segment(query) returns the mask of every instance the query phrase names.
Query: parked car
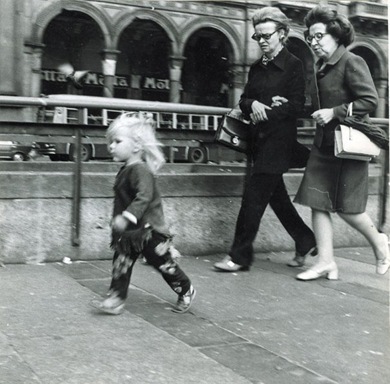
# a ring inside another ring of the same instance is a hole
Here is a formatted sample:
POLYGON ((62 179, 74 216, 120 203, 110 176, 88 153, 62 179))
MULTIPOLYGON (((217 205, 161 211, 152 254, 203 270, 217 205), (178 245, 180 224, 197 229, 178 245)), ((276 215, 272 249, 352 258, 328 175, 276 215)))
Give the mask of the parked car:
MULTIPOLYGON (((38 152, 40 155, 47 156, 53 161, 75 161, 74 145, 69 143, 56 143, 36 142, 38 152)), ((91 144, 81 144, 81 161, 88 161, 91 159, 99 159, 110 158, 107 148, 106 144, 102 145, 98 145, 98 148, 91 144)))
POLYGON ((15 161, 25 161, 29 159, 32 153, 35 149, 35 144, 23 144, 16 141, 0 141, 0 158, 11 159, 15 161))

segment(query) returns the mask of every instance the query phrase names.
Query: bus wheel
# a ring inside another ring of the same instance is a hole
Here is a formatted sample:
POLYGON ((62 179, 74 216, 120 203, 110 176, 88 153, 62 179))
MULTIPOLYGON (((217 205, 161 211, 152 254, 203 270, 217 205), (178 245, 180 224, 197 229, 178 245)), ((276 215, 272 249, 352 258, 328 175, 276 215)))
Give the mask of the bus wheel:
POLYGON ((193 147, 195 148, 190 148, 189 152, 188 157, 189 162, 196 163, 206 163, 208 159, 207 158, 207 151, 205 147, 193 147))
POLYGON ((17 152, 13 154, 12 159, 15 161, 19 161, 17 162, 24 161, 26 160, 26 156, 21 152, 17 152))
MULTIPOLYGON (((81 144, 81 161, 86 162, 90 160, 92 155, 92 149, 90 145, 81 144)), ((70 161, 75 161, 76 157, 74 145, 72 145, 70 146, 69 157, 70 161)))

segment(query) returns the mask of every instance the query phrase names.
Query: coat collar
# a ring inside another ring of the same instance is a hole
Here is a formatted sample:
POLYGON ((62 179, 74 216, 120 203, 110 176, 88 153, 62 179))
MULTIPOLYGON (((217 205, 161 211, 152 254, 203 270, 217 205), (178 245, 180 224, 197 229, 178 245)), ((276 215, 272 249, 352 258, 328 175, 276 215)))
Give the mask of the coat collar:
POLYGON ((284 46, 282 49, 276 57, 274 58, 273 63, 278 67, 284 71, 286 70, 288 54, 289 53, 287 49, 284 46))
MULTIPOLYGON (((286 70, 287 65, 287 61, 289 53, 289 52, 284 46, 282 49, 275 58, 268 63, 268 65, 272 65, 270 64, 272 63, 282 70, 286 70)), ((261 58, 257 60, 255 64, 259 65, 263 67, 267 67, 263 64, 262 63, 261 58)))
MULTIPOLYGON (((334 65, 339 61, 346 51, 346 47, 343 45, 339 45, 338 47, 331 57, 326 63, 325 61, 325 65, 334 65)), ((322 65, 323 67, 324 61, 323 59, 319 59, 316 63, 317 69, 321 68, 322 65)))

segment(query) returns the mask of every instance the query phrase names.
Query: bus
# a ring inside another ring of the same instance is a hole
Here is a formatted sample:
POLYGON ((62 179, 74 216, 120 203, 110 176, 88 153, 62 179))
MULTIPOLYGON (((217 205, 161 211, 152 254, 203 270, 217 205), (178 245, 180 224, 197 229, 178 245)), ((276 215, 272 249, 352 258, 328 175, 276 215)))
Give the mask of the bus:
MULTIPOLYGON (((244 156, 228 149, 222 148, 214 143, 214 136, 222 117, 221 115, 192 114, 169 112, 151 112, 155 121, 157 137, 165 137, 164 133, 170 133, 169 145, 163 145, 163 151, 168 161, 177 162, 206 163, 210 161, 219 162, 220 157, 223 150, 223 156, 228 161, 243 161, 244 156), (181 140, 174 140, 175 136, 181 136, 181 140)), ((110 109, 56 107, 52 109, 42 108, 39 112, 38 121, 51 123, 97 125, 107 127, 118 115, 127 111, 110 109)), ((38 152, 42 155, 46 155, 53 161, 74 161, 74 146, 71 141, 67 143, 37 142, 38 152)), ((88 143, 88 137, 84 136, 81 151, 82 161, 88 161, 92 159, 109 159, 110 157, 105 143, 97 143, 92 140, 88 143)))

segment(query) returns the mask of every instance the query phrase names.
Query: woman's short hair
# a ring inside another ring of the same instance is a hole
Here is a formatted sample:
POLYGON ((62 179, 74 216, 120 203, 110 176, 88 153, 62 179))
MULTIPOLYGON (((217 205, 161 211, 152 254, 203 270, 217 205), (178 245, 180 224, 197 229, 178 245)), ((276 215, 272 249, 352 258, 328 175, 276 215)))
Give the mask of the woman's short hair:
MULTIPOLYGON (((338 14, 336 10, 331 9, 330 7, 324 6, 317 6, 309 11, 304 20, 305 24, 308 29, 313 25, 317 23, 322 23, 326 25, 326 32, 333 36, 337 40, 339 44, 346 46, 350 45, 354 40, 355 36, 355 32, 352 25, 346 16, 338 14)), ((305 37, 310 33, 305 30, 305 37)))
POLYGON ((290 21, 287 17, 279 8, 273 7, 265 7, 258 10, 253 14, 252 19, 253 27, 261 23, 264 23, 268 21, 271 21, 275 23, 277 29, 282 29, 285 31, 285 35, 282 40, 283 44, 287 41, 287 37, 290 29, 290 21))

